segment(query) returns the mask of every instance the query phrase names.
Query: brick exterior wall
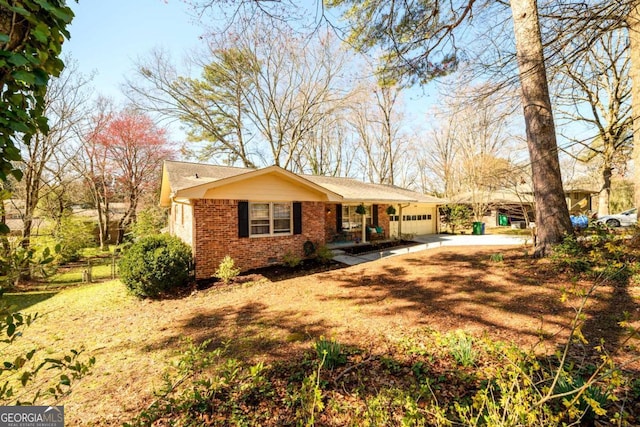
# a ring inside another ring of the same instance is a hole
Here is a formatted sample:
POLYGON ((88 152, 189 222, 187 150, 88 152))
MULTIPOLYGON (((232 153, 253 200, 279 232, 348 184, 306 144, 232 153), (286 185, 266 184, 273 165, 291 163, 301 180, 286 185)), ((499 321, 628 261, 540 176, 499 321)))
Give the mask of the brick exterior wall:
POLYGON ((386 212, 388 205, 378 204, 378 224, 376 225, 383 227, 385 239, 388 239, 390 235, 390 225, 389 216, 386 212))
POLYGON ((269 265, 275 263, 281 263, 284 255, 288 252, 304 258, 303 244, 308 240, 318 244, 325 244, 325 204, 321 202, 302 202, 302 234, 272 237, 258 237, 238 238, 238 200, 197 199, 193 201, 193 220, 195 224, 195 232, 193 249, 196 266, 196 279, 204 279, 212 277, 224 257, 228 255, 233 258, 237 267, 244 271, 269 265))
POLYGON ((336 211, 340 205, 336 204, 327 204, 325 207, 325 241, 329 243, 334 239, 337 233, 336 226, 336 211))

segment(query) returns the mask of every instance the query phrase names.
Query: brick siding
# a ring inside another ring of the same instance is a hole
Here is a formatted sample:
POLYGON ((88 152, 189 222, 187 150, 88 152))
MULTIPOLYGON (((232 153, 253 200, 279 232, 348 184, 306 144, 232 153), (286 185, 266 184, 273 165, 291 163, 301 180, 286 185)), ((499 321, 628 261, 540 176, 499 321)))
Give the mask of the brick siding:
POLYGON ((193 220, 195 224, 195 232, 193 249, 196 266, 196 279, 203 279, 212 277, 224 256, 229 255, 234 259, 236 266, 243 271, 266 266, 275 263, 281 263, 284 255, 289 252, 300 257, 304 257, 303 245, 308 240, 318 244, 325 244, 325 204, 321 202, 302 202, 302 234, 272 237, 258 237, 238 238, 238 200, 228 200, 198 199, 193 201, 193 220))
POLYGON ((390 225, 389 216, 386 212, 388 205, 378 204, 378 226, 380 226, 384 229, 384 233, 385 239, 388 239, 390 235, 390 225))

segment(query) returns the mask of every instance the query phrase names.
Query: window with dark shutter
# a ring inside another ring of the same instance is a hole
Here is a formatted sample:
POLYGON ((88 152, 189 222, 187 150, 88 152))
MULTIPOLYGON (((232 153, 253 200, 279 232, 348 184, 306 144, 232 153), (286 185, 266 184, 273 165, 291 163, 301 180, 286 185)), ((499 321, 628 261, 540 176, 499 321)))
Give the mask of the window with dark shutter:
POLYGON ((373 206, 372 204, 372 223, 374 226, 378 226, 379 225, 378 222, 379 221, 378 214, 378 205, 374 204, 373 206))
POLYGON ((302 203, 298 202, 294 202, 293 205, 293 234, 301 234, 302 232, 302 203))
POLYGON ((246 201, 242 201, 238 203, 238 236, 241 238, 245 237, 249 237, 249 203, 246 201))
POLYGON ((343 223, 342 206, 341 204, 337 204, 335 208, 336 216, 336 230, 339 234, 343 229, 343 223))

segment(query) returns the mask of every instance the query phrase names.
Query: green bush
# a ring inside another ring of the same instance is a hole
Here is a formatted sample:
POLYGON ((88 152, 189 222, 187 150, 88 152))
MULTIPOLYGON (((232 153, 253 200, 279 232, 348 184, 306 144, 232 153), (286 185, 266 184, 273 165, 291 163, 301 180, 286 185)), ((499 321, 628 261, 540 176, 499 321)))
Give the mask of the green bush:
POLYGON ((223 281, 223 283, 227 284, 234 278, 238 276, 240 272, 240 268, 235 268, 235 261, 228 255, 226 255, 219 265, 219 267, 213 276, 223 281))
POLYGON ((59 230, 54 235, 56 242, 60 245, 60 249, 58 262, 63 263, 79 260, 81 254, 81 250, 87 247, 92 247, 96 245, 96 240, 92 232, 93 224, 66 215, 61 221, 59 230))
POLYGON ((328 264, 333 258, 333 254, 331 250, 325 245, 321 245, 316 248, 316 256, 317 260, 323 264, 328 264))
POLYGON ((448 204, 440 207, 440 214, 442 219, 442 223, 448 226, 452 234, 455 234, 456 230, 457 229, 470 227, 472 223, 472 215, 473 213, 469 206, 460 204, 448 204))
POLYGON ((167 213, 161 208, 153 206, 140 211, 137 215, 136 221, 131 228, 131 232, 136 239, 151 235, 160 233, 162 229, 167 226, 167 213))
POLYGON ((132 293, 139 297, 157 297, 162 293, 185 285, 189 281, 192 262, 191 248, 179 239, 168 235, 152 235, 141 239, 130 247, 124 254, 119 264, 120 277, 123 282, 132 293))
POLYGON ((301 257, 297 256, 297 255, 290 251, 289 251, 283 256, 283 260, 284 264, 291 268, 293 268, 301 264, 302 260, 301 257))

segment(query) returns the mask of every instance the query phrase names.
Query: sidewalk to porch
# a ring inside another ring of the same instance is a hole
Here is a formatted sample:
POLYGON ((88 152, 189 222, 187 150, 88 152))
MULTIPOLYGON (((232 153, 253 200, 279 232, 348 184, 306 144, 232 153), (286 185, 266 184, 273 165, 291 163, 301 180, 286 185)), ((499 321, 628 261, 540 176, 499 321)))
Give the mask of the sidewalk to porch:
POLYGON ((370 252, 354 255, 347 253, 342 249, 360 245, 353 242, 338 243, 334 243, 327 245, 332 251, 334 260, 349 265, 356 265, 392 256, 422 251, 444 246, 482 246, 525 245, 532 242, 528 239, 520 236, 494 235, 456 235, 435 234, 429 235, 416 236, 411 240, 417 243, 416 245, 383 249, 376 251, 374 246, 370 252))

